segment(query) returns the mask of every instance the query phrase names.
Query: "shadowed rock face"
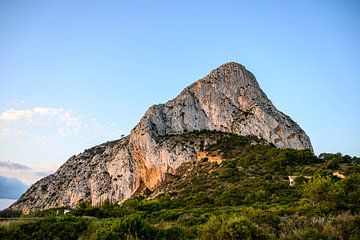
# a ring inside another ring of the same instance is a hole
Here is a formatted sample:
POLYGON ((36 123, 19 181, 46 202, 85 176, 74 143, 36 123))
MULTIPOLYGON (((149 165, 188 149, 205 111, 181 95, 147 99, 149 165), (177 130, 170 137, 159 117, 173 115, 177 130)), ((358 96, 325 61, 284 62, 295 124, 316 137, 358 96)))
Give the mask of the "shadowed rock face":
POLYGON ((231 62, 221 66, 183 90, 177 97, 165 104, 155 105, 148 110, 137 125, 128 136, 119 140, 105 143, 87 150, 80 154, 72 157, 55 173, 35 183, 11 208, 20 210, 26 207, 35 210, 66 206, 73 207, 81 201, 90 201, 95 205, 106 199, 116 202, 121 202, 135 194, 147 188, 153 190, 164 179, 166 174, 172 174, 184 163, 197 160, 197 153, 201 150, 197 144, 189 145, 174 142, 172 137, 162 142, 164 136, 172 136, 197 130, 214 130, 242 135, 254 135, 262 138, 280 148, 312 149, 309 138, 301 128, 289 117, 276 109, 260 88, 254 76, 241 65, 231 62))

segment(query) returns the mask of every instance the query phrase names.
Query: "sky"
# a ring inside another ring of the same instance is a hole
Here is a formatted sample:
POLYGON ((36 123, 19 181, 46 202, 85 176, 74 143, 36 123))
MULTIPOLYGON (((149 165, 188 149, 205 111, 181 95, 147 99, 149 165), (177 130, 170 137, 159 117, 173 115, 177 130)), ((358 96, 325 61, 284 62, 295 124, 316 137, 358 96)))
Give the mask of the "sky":
POLYGON ((229 61, 234 61, 242 64, 255 75, 262 89, 278 109, 286 113, 302 127, 310 137, 316 154, 331 152, 360 156, 360 2, 348 0, 288 1, 282 0, 216 1, 37 1, 1 0, 0 5, 0 176, 17 179, 29 185, 54 171, 70 157, 94 145, 128 134, 151 105, 165 102, 175 97, 183 88, 206 75, 213 69, 229 61))

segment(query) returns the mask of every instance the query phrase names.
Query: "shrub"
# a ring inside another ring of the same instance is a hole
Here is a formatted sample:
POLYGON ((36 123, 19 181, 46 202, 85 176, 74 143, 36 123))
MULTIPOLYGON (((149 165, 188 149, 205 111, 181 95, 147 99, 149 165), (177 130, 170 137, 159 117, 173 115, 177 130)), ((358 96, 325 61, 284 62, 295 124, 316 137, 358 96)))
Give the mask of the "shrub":
POLYGON ((339 183, 339 182, 334 181, 329 177, 318 177, 320 178, 315 178, 305 185, 303 189, 303 196, 304 196, 310 200, 315 204, 319 204, 320 202, 324 202, 333 203, 335 207, 336 206, 340 206, 341 205, 343 200, 344 200, 344 192, 339 183))
POLYGON ((9 209, 5 209, 1 211, 0 212, 0 217, 7 218, 19 217, 21 216, 21 212, 20 211, 16 211, 9 209))
POLYGON ((345 200, 352 208, 360 210, 360 174, 358 174, 353 176, 348 177, 342 181, 341 180, 341 185, 343 188, 345 192, 346 196, 345 200))
POLYGON ((218 232, 221 227, 223 222, 221 218, 218 218, 214 216, 211 216, 208 221, 208 222, 203 225, 199 227, 198 236, 199 234, 199 239, 206 240, 214 240, 218 239, 217 236, 218 232))
POLYGON ((5 235, 5 230, 3 226, 0 226, 0 239, 2 239, 5 235))
POLYGON ((297 231, 295 235, 292 238, 292 239, 297 240, 297 239, 302 240, 302 239, 311 240, 326 240, 330 239, 330 238, 316 229, 314 228, 310 228, 308 229, 303 229, 299 231, 297 231))
POLYGON ((262 230, 258 228, 251 222, 247 219, 242 217, 237 217, 229 220, 221 227, 218 234, 220 240, 221 239, 225 240, 246 239, 259 239, 257 240, 266 239, 270 239, 270 237, 265 234, 262 230))
POLYGON ((229 186, 228 188, 223 191, 221 195, 215 198, 215 204, 219 206, 226 206, 239 205, 244 202, 245 194, 243 190, 240 186, 229 186))
POLYGON ((160 201, 158 200, 146 200, 148 201, 144 201, 140 202, 139 206, 137 207, 140 211, 153 212, 161 210, 162 207, 160 201))
POLYGON ((259 228, 254 225, 251 221, 246 218, 242 217, 234 217, 227 219, 224 216, 219 218, 212 216, 207 223, 203 225, 199 231, 199 235, 200 239, 208 240, 229 240, 242 239, 247 240, 256 239, 260 240, 265 239, 271 239, 272 237, 266 234, 259 228))
POLYGON ((66 239, 70 240, 73 239, 77 239, 82 233, 86 231, 88 224, 86 220, 76 217, 59 217, 55 218, 47 218, 37 221, 24 223, 18 226, 18 227, 7 233, 6 239, 21 239, 25 240, 44 239, 66 239))
POLYGON ((89 240, 101 240, 124 239, 182 239, 184 234, 180 228, 176 227, 172 227, 165 229, 157 228, 152 226, 143 220, 141 218, 139 215, 131 215, 120 219, 112 219, 100 227, 99 227, 89 236, 89 240))

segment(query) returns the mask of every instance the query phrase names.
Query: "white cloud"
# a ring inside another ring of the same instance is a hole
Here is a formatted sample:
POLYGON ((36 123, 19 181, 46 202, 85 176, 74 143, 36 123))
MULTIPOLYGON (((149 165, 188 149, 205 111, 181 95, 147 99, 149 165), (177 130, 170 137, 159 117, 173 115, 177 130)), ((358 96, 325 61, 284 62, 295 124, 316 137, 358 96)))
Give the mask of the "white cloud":
POLYGON ((10 169, 3 164, 5 166, 0 167, 0 175, 17 178, 29 184, 44 176, 44 172, 48 173, 53 172, 71 156, 80 152, 84 149, 109 140, 120 138, 122 131, 113 123, 104 123, 94 118, 79 114, 70 110, 66 110, 62 108, 38 107, 27 109, 10 109, 0 112, 0 160, 4 162, 13 161, 31 168, 26 170, 10 169))
POLYGON ((15 178, 20 180, 28 184, 32 184, 38 180, 55 172, 58 167, 54 165, 48 165, 36 166, 35 168, 31 168, 27 166, 18 163, 8 162, 0 162, 0 176, 4 176, 10 178, 15 178))
POLYGON ((10 170, 28 170, 31 169, 27 166, 22 164, 9 162, 8 160, 8 162, 0 161, 0 168, 6 168, 10 170))
MULTIPOLYGON (((9 109, 0 113, 0 140, 7 137, 23 136, 33 131, 33 136, 38 134, 32 130, 44 130, 37 132, 42 132, 45 130, 50 131, 54 131, 62 137, 70 137, 78 139, 98 136, 111 135, 110 138, 115 135, 120 136, 121 131, 113 124, 106 124, 98 122, 96 119, 87 119, 69 110, 65 110, 61 108, 52 108, 37 107, 30 109, 9 109)), ((36 141, 43 144, 47 136, 42 135, 38 135, 36 141)))
POLYGON ((35 125, 43 125, 47 123, 46 120, 53 119, 57 120, 58 122, 62 123, 66 126, 70 127, 75 124, 75 125, 79 125, 79 118, 73 115, 73 113, 69 111, 65 111, 64 109, 60 108, 50 108, 36 107, 32 109, 10 109, 5 111, 0 114, 0 122, 7 123, 22 122, 35 125))

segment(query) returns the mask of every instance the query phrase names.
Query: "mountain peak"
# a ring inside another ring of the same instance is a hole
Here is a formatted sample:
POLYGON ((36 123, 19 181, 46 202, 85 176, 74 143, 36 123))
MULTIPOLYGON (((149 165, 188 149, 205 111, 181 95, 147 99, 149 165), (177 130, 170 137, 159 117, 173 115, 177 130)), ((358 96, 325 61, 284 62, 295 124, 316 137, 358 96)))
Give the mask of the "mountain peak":
POLYGON ((204 145, 212 143, 209 139, 189 145, 182 144, 175 136, 191 132, 204 130, 217 131, 246 136, 250 135, 258 137, 279 148, 312 149, 310 140, 303 130, 289 117, 276 109, 259 86, 254 75, 242 65, 234 62, 229 62, 212 71, 205 77, 195 82, 181 92, 178 96, 164 104, 155 105, 149 109, 128 136, 117 141, 102 144, 71 158, 54 174, 39 181, 30 188, 11 208, 20 210, 25 207, 35 210, 57 207, 75 207, 80 201, 88 201, 95 205, 107 199, 113 202, 120 202, 146 189, 155 190, 168 174, 175 174, 178 168, 186 163, 197 161, 204 145), (168 141, 163 140, 168 137, 168 141))
POLYGON ((205 77, 195 82, 184 90, 175 98, 165 104, 160 104, 146 113, 138 125, 134 128, 134 136, 149 134, 154 137, 161 136, 168 134, 175 134, 197 130, 214 130, 233 133, 240 135, 254 135, 263 138, 278 147, 301 149, 308 148, 312 149, 310 141, 308 137, 300 127, 286 115, 276 109, 275 107, 260 88, 255 76, 242 65, 234 62, 229 62, 212 71, 205 77))
POLYGON ((205 78, 208 77, 212 76, 213 77, 220 75, 227 75, 236 72, 240 71, 243 72, 247 71, 245 67, 245 66, 235 62, 228 62, 224 64, 223 64, 220 66, 211 71, 205 78))
POLYGON ((211 75, 224 74, 222 75, 230 74, 234 72, 239 72, 237 71, 246 72, 247 70, 244 65, 240 64, 236 62, 228 62, 224 64, 223 64, 220 66, 211 71, 209 74, 209 75, 213 76, 211 75))
POLYGON ((225 63, 220 66, 214 70, 221 69, 230 69, 245 68, 244 65, 241 64, 236 62, 231 61, 226 63, 225 63))

